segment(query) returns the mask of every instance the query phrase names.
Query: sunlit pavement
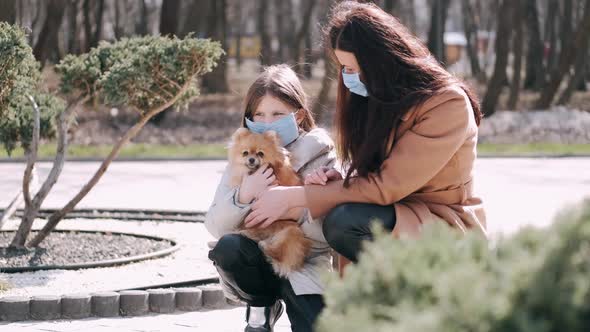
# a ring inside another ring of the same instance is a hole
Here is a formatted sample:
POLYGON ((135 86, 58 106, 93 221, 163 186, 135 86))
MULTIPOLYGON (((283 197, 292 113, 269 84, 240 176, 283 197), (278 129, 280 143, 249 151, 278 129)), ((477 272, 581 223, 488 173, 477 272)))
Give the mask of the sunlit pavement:
MULTIPOLYGON (((585 197, 590 197, 590 158, 480 158, 476 165, 476 191, 484 200, 487 209, 488 229, 492 234, 513 232, 523 225, 547 226, 562 207, 581 201, 585 197)), ((222 161, 143 161, 139 162, 114 162, 96 187, 79 203, 78 208, 164 209, 195 211, 205 211, 211 202, 216 187, 226 163, 222 161)), ((0 325, 1 331, 61 331, 242 331, 244 326, 244 307, 234 307, 221 310, 146 316, 133 318, 89 319, 76 321, 40 322, 25 322, 0 325)), ((48 197, 43 208, 58 208, 67 202, 91 176, 98 167, 98 162, 68 162, 58 183, 48 197)), ((24 163, 0 163, 0 206, 6 206, 20 188, 24 163)), ((275 331, 289 331, 288 319, 283 314, 275 331)), ((39 163, 40 179, 44 178, 49 171, 50 163, 39 163)))

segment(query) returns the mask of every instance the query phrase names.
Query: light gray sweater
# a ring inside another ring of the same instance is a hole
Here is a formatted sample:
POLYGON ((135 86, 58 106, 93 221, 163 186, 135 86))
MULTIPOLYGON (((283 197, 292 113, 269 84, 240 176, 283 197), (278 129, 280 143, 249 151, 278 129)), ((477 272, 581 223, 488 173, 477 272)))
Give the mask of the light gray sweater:
MULTIPOLYGON (((320 273, 331 270, 330 249, 322 233, 322 226, 323 220, 319 218, 312 220, 309 212, 305 210, 299 222, 305 236, 312 240, 312 249, 306 260, 303 268, 288 275, 289 280, 296 295, 309 294, 322 294, 324 288, 320 278, 320 273)), ((228 233, 235 233, 237 228, 244 219, 250 210, 250 204, 242 204, 238 202, 240 186, 231 188, 229 184, 230 175, 227 166, 223 175, 205 219, 205 227, 214 237, 219 238, 228 233)), ((336 154, 333 141, 325 130, 320 128, 316 128, 307 133, 303 132, 297 139, 285 148, 290 151, 292 166, 302 179, 308 174, 322 166, 333 166, 336 161, 336 154)))

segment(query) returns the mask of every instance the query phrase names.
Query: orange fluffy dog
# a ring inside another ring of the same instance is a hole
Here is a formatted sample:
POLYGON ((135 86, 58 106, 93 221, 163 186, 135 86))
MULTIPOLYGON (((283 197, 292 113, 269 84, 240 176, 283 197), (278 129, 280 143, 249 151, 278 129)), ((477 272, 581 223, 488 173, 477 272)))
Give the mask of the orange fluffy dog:
MULTIPOLYGON (((269 131, 262 134, 252 133, 246 128, 240 128, 234 133, 229 149, 229 160, 231 171, 231 178, 230 182, 232 187, 238 186, 242 181, 243 177, 256 171, 261 165, 268 163, 273 170, 279 185, 286 186, 300 185, 301 181, 291 166, 288 151, 280 146, 280 140, 274 131, 269 131)), ((311 248, 311 241, 305 237, 303 232, 295 220, 279 220, 264 228, 254 228, 246 229, 243 224, 239 228, 239 233, 258 242, 259 246, 271 263, 275 272, 280 276, 285 277, 291 272, 302 267, 306 256, 311 248)))

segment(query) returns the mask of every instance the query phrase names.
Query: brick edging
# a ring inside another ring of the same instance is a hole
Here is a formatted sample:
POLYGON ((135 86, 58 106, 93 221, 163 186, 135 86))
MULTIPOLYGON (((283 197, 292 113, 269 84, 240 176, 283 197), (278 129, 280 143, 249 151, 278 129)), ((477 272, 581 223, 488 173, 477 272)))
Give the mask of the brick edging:
POLYGON ((176 311, 196 311, 202 308, 218 308, 228 305, 220 285, 205 285, 196 287, 184 288, 169 288, 141 290, 127 290, 115 292, 101 292, 86 294, 71 294, 60 296, 35 296, 31 297, 13 296, 0 298, 0 321, 45 320, 68 319, 79 319, 93 317, 139 316, 151 313, 170 313, 176 311))

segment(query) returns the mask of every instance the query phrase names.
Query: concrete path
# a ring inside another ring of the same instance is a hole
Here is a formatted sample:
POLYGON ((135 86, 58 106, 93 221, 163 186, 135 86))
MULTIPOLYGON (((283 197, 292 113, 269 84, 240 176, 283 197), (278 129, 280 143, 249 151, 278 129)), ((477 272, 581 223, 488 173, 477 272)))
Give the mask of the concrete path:
MULTIPOLYGON (((487 208, 489 229, 491 233, 510 233, 525 225, 546 226, 564 205, 576 203, 590 196, 590 158, 531 159, 527 158, 505 158, 491 159, 481 158, 476 165, 476 190, 484 200, 487 208)), ((166 209, 204 211, 208 208, 225 165, 223 161, 181 161, 161 162, 152 161, 148 162, 115 162, 90 194, 79 204, 79 208, 87 207, 142 209, 166 209)), ((244 307, 236 307, 222 310, 131 318, 96 319, 68 322, 28 322, 0 325, 0 331, 64 331, 238 331, 243 330, 244 307)), ((72 197, 98 167, 97 162, 68 162, 65 167, 62 177, 46 201, 45 208, 59 208, 72 197)), ((15 163, 0 163, 0 206, 6 206, 20 187, 24 165, 15 163)), ((279 322, 280 326, 276 331, 289 331, 288 321, 285 314, 279 322)), ((40 178, 44 178, 51 166, 47 163, 40 163, 39 168, 40 178)))

